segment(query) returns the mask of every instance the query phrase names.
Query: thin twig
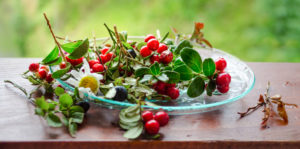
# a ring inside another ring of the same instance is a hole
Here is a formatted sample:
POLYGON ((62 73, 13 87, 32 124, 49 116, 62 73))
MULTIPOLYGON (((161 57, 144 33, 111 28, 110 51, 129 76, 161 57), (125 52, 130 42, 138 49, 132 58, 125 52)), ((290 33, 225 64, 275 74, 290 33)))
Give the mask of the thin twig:
POLYGON ((56 37, 52 29, 49 19, 47 17, 45 12, 44 15, 44 16, 46 20, 48 26, 52 35, 55 42, 59 49, 60 53, 63 58, 64 62, 67 63, 64 53, 62 50, 62 49, 59 43, 56 39, 56 37))

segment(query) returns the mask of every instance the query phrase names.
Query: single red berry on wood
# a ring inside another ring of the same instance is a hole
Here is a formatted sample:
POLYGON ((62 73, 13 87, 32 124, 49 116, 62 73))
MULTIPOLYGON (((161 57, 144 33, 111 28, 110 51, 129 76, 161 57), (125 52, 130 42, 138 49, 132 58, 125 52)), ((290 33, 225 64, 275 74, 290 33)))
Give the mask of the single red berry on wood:
POLYGON ((146 42, 147 42, 151 39, 155 39, 155 36, 151 34, 150 34, 146 36, 144 40, 146 42))
POLYGON ((97 60, 91 60, 88 62, 91 69, 95 64, 99 64, 101 63, 97 60))
POLYGON ((104 68, 102 64, 94 64, 92 68, 93 72, 103 72, 104 70, 104 68))
POLYGON ((47 75, 47 71, 43 69, 39 69, 38 74, 39 78, 41 79, 45 79, 47 75))
POLYGON ((52 74, 48 74, 46 77, 46 81, 49 83, 50 83, 55 79, 52 78, 52 74))
POLYGON ((216 69, 222 72, 225 68, 226 68, 227 64, 226 60, 224 58, 220 58, 215 61, 216 69))
POLYGON ((159 123, 155 120, 150 120, 146 122, 145 125, 145 129, 148 134, 154 135, 158 133, 160 128, 160 127, 159 123))
POLYGON ((156 55, 152 55, 150 58, 150 63, 152 64, 156 62, 158 62, 159 64, 160 59, 158 55, 154 54, 156 55))
POLYGON ((150 111, 144 111, 142 114, 142 118, 144 122, 146 122, 153 119, 153 113, 150 111))
POLYGON ((229 90, 229 85, 219 85, 218 84, 217 89, 220 93, 227 93, 229 90))
POLYGON ((151 39, 147 42, 147 46, 150 50, 154 51, 158 49, 159 45, 159 41, 155 39, 151 39))
POLYGON ((160 126, 164 126, 168 123, 169 119, 169 117, 167 113, 163 111, 159 111, 161 112, 157 112, 154 117, 154 119, 158 122, 160 126))
POLYGON ((231 77, 230 74, 226 73, 222 73, 218 74, 218 75, 216 79, 216 83, 218 87, 219 86, 229 85, 231 81, 231 77))
POLYGON ((103 48, 101 51, 101 52, 103 55, 107 53, 106 52, 110 49, 108 48, 103 48))
POLYGON ((144 57, 150 56, 152 53, 152 52, 147 46, 143 46, 140 51, 141 56, 144 57))
POLYGON ((168 48, 168 46, 164 44, 160 44, 157 50, 158 53, 162 53, 162 52, 167 50, 168 48))
POLYGON ((173 60, 173 56, 172 52, 168 51, 165 51, 161 53, 160 58, 160 62, 164 64, 168 64, 173 60))
POLYGON ((37 72, 39 68, 39 63, 31 63, 29 66, 29 70, 32 72, 37 72))
POLYGON ((167 95, 173 99, 177 99, 178 98, 180 94, 179 89, 178 89, 174 87, 170 87, 172 88, 168 88, 167 91, 167 95))
POLYGON ((60 63, 59 67, 60 65, 60 69, 62 69, 66 68, 66 64, 67 63, 64 62, 60 63))

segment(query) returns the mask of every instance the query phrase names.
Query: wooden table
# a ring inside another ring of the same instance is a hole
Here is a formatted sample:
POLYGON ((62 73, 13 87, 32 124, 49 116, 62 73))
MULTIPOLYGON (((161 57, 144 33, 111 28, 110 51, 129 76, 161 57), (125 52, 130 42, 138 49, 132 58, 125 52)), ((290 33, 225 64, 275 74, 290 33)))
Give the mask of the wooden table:
POLYGON ((163 149, 168 148, 172 149, 181 148, 255 148, 300 148, 300 109, 292 108, 288 108, 289 121, 289 125, 283 125, 273 120, 269 128, 262 130, 260 124, 263 113, 259 110, 248 116, 243 119, 239 119, 237 112, 246 110, 248 106, 256 105, 259 94, 265 92, 265 88, 268 80, 270 80, 272 88, 270 93, 278 93, 282 95, 284 101, 300 105, 300 63, 248 63, 255 73, 257 81, 253 90, 242 99, 219 110, 200 114, 177 116, 172 116, 168 125, 161 128, 160 132, 164 135, 161 140, 151 141, 145 140, 129 141, 122 137, 123 132, 114 124, 117 120, 118 111, 105 109, 93 105, 86 118, 83 125, 80 127, 76 138, 71 138, 64 128, 60 129, 49 128, 44 121, 34 114, 34 108, 26 99, 22 93, 9 85, 4 85, 3 80, 7 79, 12 80, 22 85, 28 89, 32 88, 28 81, 21 78, 20 74, 25 71, 31 62, 37 62, 41 59, 9 58, 0 58, 0 65, 0 149, 11 148, 41 148, 45 149, 70 148, 110 148, 114 149, 123 148, 158 148, 163 149))

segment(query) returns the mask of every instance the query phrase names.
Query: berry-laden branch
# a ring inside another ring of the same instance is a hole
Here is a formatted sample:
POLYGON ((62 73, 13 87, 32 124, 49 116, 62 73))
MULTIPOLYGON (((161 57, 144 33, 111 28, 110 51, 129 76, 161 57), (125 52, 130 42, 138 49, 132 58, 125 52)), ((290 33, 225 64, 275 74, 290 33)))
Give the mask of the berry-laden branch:
POLYGON ((52 29, 49 19, 47 17, 46 13, 43 13, 44 17, 45 18, 50 31, 52 36, 53 36, 53 38, 55 42, 59 49, 60 53, 63 58, 63 59, 66 64, 67 61, 65 57, 64 52, 63 52, 61 47, 59 43, 56 39, 56 37, 52 29))

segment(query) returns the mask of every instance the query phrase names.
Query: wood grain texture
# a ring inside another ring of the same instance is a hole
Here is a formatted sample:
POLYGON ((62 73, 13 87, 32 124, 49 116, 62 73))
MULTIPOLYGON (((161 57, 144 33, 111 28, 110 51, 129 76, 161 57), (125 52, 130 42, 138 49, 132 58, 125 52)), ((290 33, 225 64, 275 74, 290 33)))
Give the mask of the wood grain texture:
POLYGON ((262 130, 260 124, 263 114, 260 110, 240 120, 237 112, 244 111, 249 107, 256 104, 259 94, 264 93, 268 79, 271 83, 271 93, 278 93, 282 95, 284 101, 300 105, 300 100, 299 96, 300 90, 300 63, 248 63, 253 70, 256 76, 256 83, 253 90, 244 98, 221 109, 214 111, 200 114, 177 116, 172 116, 168 125, 160 129, 163 136, 161 140, 155 141, 140 140, 138 141, 129 141, 122 137, 123 131, 120 130, 116 124, 118 116, 118 111, 105 109, 93 104, 83 123, 80 127, 76 138, 71 138, 68 134, 65 129, 57 128, 49 128, 44 121, 34 114, 34 109, 32 105, 27 102, 23 94, 9 85, 4 85, 3 80, 8 79, 23 85, 27 89, 31 89, 30 83, 19 75, 28 68, 29 63, 33 62, 37 62, 41 59, 9 58, 1 58, 0 61, 0 133, 0 148, 60 148, 89 148, 93 147, 102 148, 162 148, 252 148, 300 148, 300 109, 292 108, 287 108, 289 119, 289 125, 284 125, 277 121, 272 121, 270 128, 262 130))

